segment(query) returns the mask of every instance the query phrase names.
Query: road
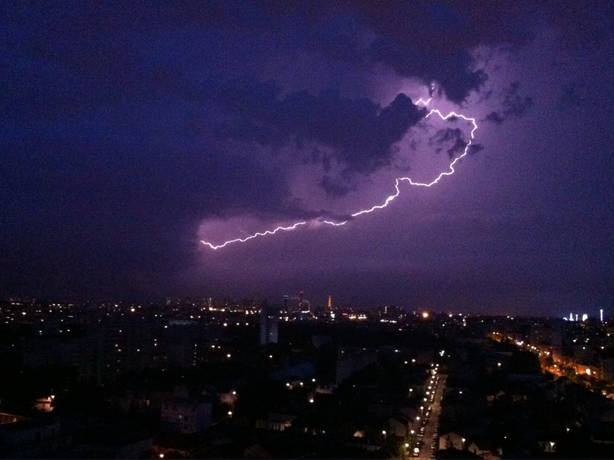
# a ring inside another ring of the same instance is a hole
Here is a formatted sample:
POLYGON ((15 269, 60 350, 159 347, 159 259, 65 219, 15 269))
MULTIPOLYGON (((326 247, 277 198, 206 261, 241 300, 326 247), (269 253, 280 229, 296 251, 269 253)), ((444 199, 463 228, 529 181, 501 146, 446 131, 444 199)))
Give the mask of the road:
POLYGON ((418 455, 413 457, 418 460, 429 460, 434 459, 437 451, 439 420, 441 412, 441 403, 445 389, 446 375, 440 374, 436 382, 432 399, 428 401, 431 409, 425 423, 420 429, 424 428, 424 432, 420 433, 424 436, 420 436, 421 442, 418 455))

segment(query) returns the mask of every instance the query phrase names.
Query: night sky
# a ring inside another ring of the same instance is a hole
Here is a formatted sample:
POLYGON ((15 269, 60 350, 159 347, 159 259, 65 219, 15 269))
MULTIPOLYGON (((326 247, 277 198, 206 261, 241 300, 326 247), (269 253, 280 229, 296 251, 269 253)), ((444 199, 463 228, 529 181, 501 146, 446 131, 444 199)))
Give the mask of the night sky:
POLYGON ((330 292, 337 302, 369 307, 388 303, 456 311, 550 314, 604 306, 614 312, 614 11, 611 2, 217 2, 19 2, 2 2, 0 17, 0 102, 0 295, 69 299, 155 299, 166 295, 278 299, 304 289, 306 297, 321 303, 330 292), (386 208, 337 228, 317 225, 212 251, 199 241, 218 242, 321 216, 342 220, 351 212, 377 204, 394 191, 394 177, 405 176, 429 182, 466 146, 470 126, 460 120, 423 119, 427 110, 414 102, 431 97, 430 107, 474 117, 480 126, 473 145, 454 173, 429 189, 401 185, 401 195, 386 208))

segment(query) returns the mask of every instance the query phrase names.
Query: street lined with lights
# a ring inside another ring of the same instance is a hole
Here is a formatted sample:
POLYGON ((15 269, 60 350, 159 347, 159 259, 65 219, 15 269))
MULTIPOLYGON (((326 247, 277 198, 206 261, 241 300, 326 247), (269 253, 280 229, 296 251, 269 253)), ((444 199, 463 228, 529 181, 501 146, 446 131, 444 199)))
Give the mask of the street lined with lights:
MULTIPOLYGON (((423 403, 419 408, 419 415, 415 419, 415 429, 410 430, 409 442, 404 443, 405 452, 406 456, 427 460, 433 459, 436 449, 436 445, 438 434, 439 417, 441 412, 441 402, 445 385, 446 376, 439 373, 439 364, 432 363, 428 371, 428 376, 424 386, 428 389, 425 393, 427 395, 423 399, 423 403)), ((414 390, 410 388, 410 393, 414 390)))

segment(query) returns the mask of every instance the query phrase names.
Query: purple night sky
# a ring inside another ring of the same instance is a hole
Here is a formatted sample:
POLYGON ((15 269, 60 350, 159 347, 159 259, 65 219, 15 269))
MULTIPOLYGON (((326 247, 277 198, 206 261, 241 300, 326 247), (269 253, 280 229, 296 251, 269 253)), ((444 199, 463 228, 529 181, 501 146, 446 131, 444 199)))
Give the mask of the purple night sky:
POLYGON ((0 162, 0 294, 79 299, 153 299, 167 295, 278 299, 301 290, 316 303, 332 293, 338 303, 369 306, 387 303, 459 311, 557 314, 579 308, 614 308, 614 8, 609 2, 219 2, 123 2, 101 5, 96 2, 5 2, 1 8, 2 124, 0 162), (474 117, 480 127, 468 155, 455 165, 456 173, 428 189, 401 184, 401 195, 386 208, 337 228, 318 224, 214 251, 200 244, 201 239, 218 242, 321 216, 341 221, 356 210, 378 204, 394 191, 394 177, 408 176, 421 181, 432 181, 465 147, 471 126, 461 120, 423 119, 428 110, 413 103, 432 96, 430 107, 474 117))

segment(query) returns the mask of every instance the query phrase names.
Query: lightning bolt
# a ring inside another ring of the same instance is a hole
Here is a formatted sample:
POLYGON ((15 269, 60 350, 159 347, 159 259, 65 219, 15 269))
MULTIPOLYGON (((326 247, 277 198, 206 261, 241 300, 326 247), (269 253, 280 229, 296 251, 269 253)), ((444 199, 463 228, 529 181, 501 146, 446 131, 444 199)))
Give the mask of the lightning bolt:
MULTIPOLYGON (((475 138, 478 126, 475 118, 471 117, 452 111, 444 115, 439 109, 431 109, 424 118, 427 119, 436 114, 442 121, 446 121, 452 118, 458 118, 467 122, 472 125, 468 142, 466 144, 462 153, 453 159, 446 170, 442 172, 429 182, 421 182, 415 181, 409 177, 400 177, 396 178, 394 188, 395 192, 385 198, 383 202, 350 214, 351 218, 355 218, 363 215, 372 213, 385 208, 400 195, 401 191, 400 186, 401 182, 406 182, 415 187, 425 187, 429 188, 440 182, 444 177, 453 175, 456 172, 455 167, 460 160, 467 156, 475 138)), ((307 221, 299 221, 287 226, 279 226, 273 229, 255 233, 243 238, 237 238, 229 240, 219 244, 215 244, 201 239, 201 243, 213 250, 218 250, 235 243, 244 243, 257 238, 274 235, 281 232, 287 232, 292 231, 309 224, 322 224, 336 227, 340 227, 349 223, 350 219, 340 221, 326 220, 322 218, 317 218, 307 221)), ((419 98, 415 105, 422 105, 426 108, 433 98, 425 99, 419 98)))

